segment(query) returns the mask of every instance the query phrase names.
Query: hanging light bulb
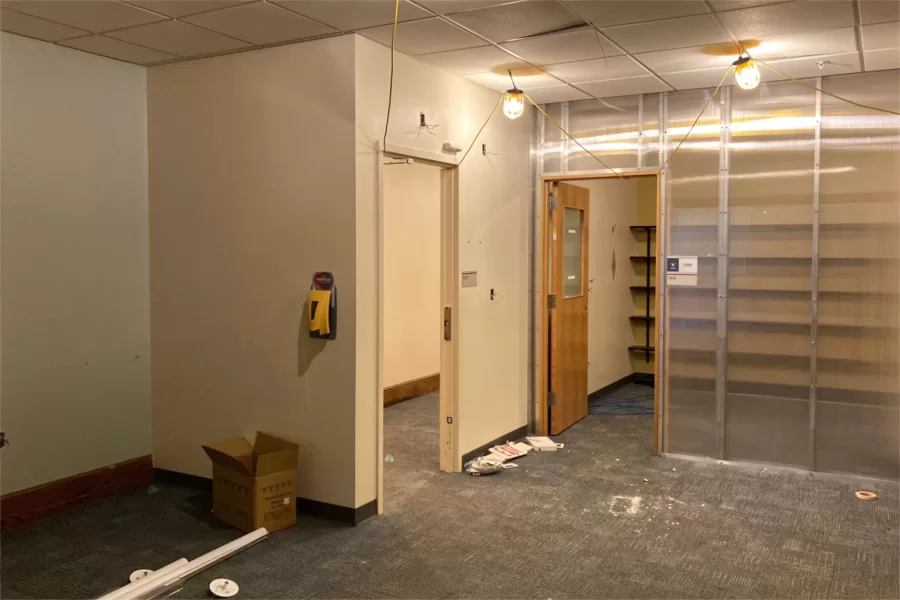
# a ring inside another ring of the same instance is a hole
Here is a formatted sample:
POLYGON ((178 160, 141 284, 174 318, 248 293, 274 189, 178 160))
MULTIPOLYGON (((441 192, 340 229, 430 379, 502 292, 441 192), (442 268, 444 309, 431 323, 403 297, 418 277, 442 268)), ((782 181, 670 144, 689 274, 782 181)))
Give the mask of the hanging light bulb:
POLYGON ((516 88, 514 88, 507 91, 504 98, 503 109, 505 115, 510 119, 515 119, 522 115, 525 107, 525 100, 523 92, 516 88))
POLYGON ((760 82, 760 74, 755 60, 747 56, 740 56, 733 64, 735 67, 735 78, 738 85, 743 89, 750 90, 756 88, 760 82))

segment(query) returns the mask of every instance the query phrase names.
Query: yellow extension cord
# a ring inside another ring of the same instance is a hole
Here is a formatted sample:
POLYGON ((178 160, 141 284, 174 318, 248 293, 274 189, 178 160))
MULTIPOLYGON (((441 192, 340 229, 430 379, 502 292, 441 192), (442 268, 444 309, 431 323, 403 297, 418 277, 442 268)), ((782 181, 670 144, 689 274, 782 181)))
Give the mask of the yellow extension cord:
MULTIPOLYGON (((858 103, 834 94, 825 91, 815 86, 793 77, 758 59, 753 59, 757 62, 781 76, 821 93, 858 107, 862 108, 900 116, 898 112, 858 103)), ((656 172, 658 176, 678 151, 689 136, 712 101, 718 93, 734 65, 729 65, 715 89, 704 105, 686 133, 656 172)), ((527 93, 523 93, 526 99, 548 120, 580 148, 606 169, 612 172, 620 178, 624 178, 620 172, 609 166, 593 153, 586 148, 573 136, 536 103, 527 93)), ((395 0, 395 6, 391 40, 391 60, 388 104, 382 150, 384 151, 389 125, 392 102, 395 42, 400 0, 395 0)), ((504 100, 505 95, 501 95, 496 105, 479 129, 457 166, 461 165, 465 160, 474 146, 477 140, 504 100)))

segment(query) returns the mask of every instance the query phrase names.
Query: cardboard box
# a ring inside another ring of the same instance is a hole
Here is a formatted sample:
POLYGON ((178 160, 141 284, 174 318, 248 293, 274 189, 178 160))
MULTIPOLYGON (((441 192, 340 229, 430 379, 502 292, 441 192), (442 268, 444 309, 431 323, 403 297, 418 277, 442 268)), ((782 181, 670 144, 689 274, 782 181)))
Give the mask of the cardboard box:
POLYGON ((213 513, 222 520, 246 532, 265 526, 270 532, 296 525, 296 477, 298 454, 298 445, 258 431, 254 445, 242 437, 202 446, 213 463, 213 513))

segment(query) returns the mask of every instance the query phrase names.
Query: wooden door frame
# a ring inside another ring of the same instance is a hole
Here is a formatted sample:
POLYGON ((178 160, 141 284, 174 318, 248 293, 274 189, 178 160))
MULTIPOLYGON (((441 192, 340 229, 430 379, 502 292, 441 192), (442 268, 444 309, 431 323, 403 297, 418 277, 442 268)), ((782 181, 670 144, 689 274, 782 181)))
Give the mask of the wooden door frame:
MULTIPOLYGON (((538 416, 536 427, 538 435, 548 435, 549 429, 547 401, 548 397, 549 381, 548 373, 549 313, 547 299, 549 288, 547 261, 550 240, 548 234, 551 218, 549 208, 548 184, 563 182, 585 181, 618 178, 616 173, 598 173, 596 174, 581 174, 541 176, 540 189, 541 199, 541 251, 539 292, 538 296, 540 307, 540 347, 539 351, 540 381, 538 400, 538 416)), ((654 295, 655 307, 655 314, 659 315, 660 294, 663 287, 660 275, 662 267, 659 260, 661 249, 659 243, 659 232, 663 224, 661 220, 661 177, 657 171, 624 173, 623 178, 655 177, 657 185, 656 208, 657 241, 656 248, 656 291, 654 295)), ((659 371, 660 361, 665 359, 659 344, 660 332, 666 323, 656 323, 654 370, 653 454, 657 456, 661 453, 659 438, 660 390, 659 371)))
POLYGON ((384 158, 409 159, 441 169, 440 277, 442 307, 449 307, 452 315, 452 339, 441 341, 439 442, 440 471, 461 472, 461 455, 459 451, 458 363, 459 350, 458 337, 459 293, 456 276, 458 272, 459 191, 458 166, 456 157, 387 143, 385 147, 379 140, 376 144, 377 178, 377 250, 376 301, 377 305, 376 344, 376 492, 377 514, 384 513, 384 250, 384 158))

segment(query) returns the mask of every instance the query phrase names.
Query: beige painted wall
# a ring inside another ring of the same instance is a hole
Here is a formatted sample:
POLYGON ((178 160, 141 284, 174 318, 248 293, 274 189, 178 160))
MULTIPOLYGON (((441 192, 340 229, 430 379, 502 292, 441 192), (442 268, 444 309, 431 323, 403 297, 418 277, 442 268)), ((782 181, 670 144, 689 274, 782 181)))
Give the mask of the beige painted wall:
POLYGON ((2 428, 12 442, 0 452, 0 493, 9 493, 150 453, 150 366, 146 124, 146 69, 6 33, 0 33, 0 162, 2 294, 2 428))
POLYGON ((346 36, 152 68, 148 69, 153 377, 153 452, 157 467, 209 477, 210 464, 199 444, 263 430, 297 442, 300 446, 297 495, 342 506, 354 506, 356 282, 354 143, 354 37, 346 36), (312 275, 317 269, 334 271, 339 293, 337 340, 310 340, 305 323, 305 305, 312 275))
POLYGON ((646 249, 643 234, 631 233, 630 226, 655 223, 656 203, 656 181, 654 177, 580 181, 575 184, 590 191, 589 287, 590 291, 588 311, 588 391, 593 392, 634 372, 643 372, 645 368, 644 359, 629 352, 628 346, 640 343, 634 337, 643 332, 643 324, 633 325, 629 319, 632 314, 644 314, 643 295, 631 291, 630 285, 644 285, 643 265, 631 262, 630 255, 644 255, 646 249))
POLYGON ((440 301, 440 168, 422 163, 386 165, 384 172, 384 385, 388 387, 420 378, 440 373, 441 308, 440 301))
MULTIPOLYGON (((459 269, 478 271, 478 287, 460 289, 460 303, 454 331, 459 344, 459 429, 461 454, 527 424, 528 238, 530 111, 517 121, 506 120, 499 111, 460 170, 459 269), (479 151, 483 141, 494 154, 486 156, 479 151), (495 301, 490 299, 490 288, 495 288, 495 301)), ((497 93, 397 53, 389 143, 438 153, 446 140, 466 148, 500 98, 497 93), (439 125, 435 135, 416 135, 421 111, 430 123, 439 125)), ((390 50, 357 36, 357 272, 360 297, 377 294, 377 216, 375 212, 377 181, 376 142, 382 139, 387 98, 390 50)), ((357 504, 375 498, 376 439, 377 371, 375 360, 377 312, 374 306, 357 304, 357 504)))

